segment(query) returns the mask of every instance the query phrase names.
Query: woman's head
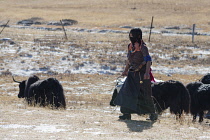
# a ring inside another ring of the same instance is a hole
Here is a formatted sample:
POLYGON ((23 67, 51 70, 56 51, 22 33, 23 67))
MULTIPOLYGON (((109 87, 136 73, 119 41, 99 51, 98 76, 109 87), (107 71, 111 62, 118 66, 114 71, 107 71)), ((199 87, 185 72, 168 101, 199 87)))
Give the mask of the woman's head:
POLYGON ((133 45, 135 42, 139 42, 140 43, 142 39, 142 32, 140 28, 135 28, 131 29, 129 34, 129 38, 133 45))

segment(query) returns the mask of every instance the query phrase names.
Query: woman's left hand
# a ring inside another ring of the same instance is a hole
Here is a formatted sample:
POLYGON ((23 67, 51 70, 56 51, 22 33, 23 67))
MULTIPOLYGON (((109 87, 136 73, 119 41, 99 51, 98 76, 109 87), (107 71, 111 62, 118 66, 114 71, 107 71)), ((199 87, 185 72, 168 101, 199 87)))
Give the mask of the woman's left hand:
POLYGON ((144 79, 150 79, 150 74, 149 73, 145 73, 144 75, 144 79))

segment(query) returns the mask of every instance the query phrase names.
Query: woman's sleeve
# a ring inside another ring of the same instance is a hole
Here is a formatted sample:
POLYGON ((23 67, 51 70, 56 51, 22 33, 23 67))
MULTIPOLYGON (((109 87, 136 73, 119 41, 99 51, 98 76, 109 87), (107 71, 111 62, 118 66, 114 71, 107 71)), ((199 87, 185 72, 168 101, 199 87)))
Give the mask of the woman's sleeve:
POLYGON ((145 44, 144 46, 143 44, 142 48, 142 52, 144 57, 144 61, 147 62, 148 61, 152 61, 151 56, 150 57, 148 49, 145 44))
POLYGON ((127 49, 128 47, 127 52, 127 59, 129 57, 130 53, 130 44, 128 44, 127 49))

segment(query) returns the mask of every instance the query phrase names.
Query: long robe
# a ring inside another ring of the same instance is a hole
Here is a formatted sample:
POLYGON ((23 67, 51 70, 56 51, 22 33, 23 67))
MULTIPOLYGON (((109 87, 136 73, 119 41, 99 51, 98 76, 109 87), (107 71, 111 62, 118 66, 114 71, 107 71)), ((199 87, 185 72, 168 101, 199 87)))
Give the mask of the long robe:
POLYGON ((151 97, 151 83, 150 79, 144 80, 143 81, 143 77, 144 73, 138 72, 133 72, 129 71, 128 75, 122 87, 119 92, 119 93, 114 101, 114 104, 123 107, 121 110, 122 113, 129 113, 146 114, 155 113, 154 105, 153 101, 151 97))

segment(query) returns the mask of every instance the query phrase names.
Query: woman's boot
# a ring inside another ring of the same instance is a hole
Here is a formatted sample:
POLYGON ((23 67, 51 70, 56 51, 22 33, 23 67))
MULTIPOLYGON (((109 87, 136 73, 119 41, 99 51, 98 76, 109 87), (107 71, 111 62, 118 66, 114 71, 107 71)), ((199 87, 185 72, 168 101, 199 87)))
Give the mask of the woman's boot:
POLYGON ((131 120, 131 114, 127 113, 126 113, 121 116, 119 116, 119 119, 124 120, 131 120))

